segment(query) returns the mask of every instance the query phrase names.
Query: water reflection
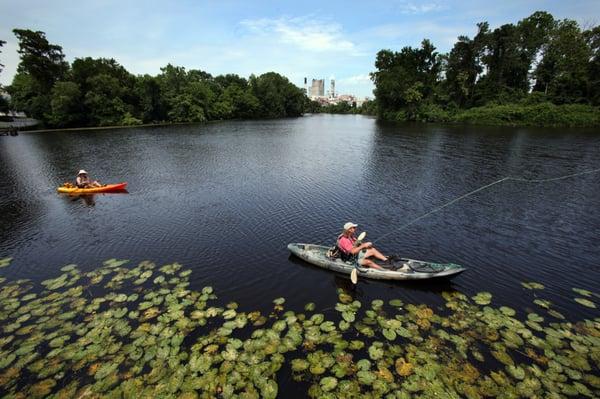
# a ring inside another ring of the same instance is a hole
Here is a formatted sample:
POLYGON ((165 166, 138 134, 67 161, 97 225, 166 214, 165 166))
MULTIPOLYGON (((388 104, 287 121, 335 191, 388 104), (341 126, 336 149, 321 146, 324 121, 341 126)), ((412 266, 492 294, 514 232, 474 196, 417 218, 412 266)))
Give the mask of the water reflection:
POLYGON ((102 196, 116 194, 116 195, 121 194, 130 194, 126 189, 120 189, 118 190, 113 190, 109 193, 89 194, 61 194, 66 198, 68 198, 71 202, 75 202, 81 200, 82 203, 89 207, 92 207, 96 205, 96 196, 102 196))

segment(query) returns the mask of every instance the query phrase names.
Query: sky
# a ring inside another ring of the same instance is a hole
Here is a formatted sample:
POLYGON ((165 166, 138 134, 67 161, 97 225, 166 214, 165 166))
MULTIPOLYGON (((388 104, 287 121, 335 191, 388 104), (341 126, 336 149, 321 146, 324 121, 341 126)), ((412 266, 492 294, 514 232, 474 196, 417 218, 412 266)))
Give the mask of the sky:
POLYGON ((478 22, 486 21, 494 28, 506 23, 515 23, 539 10, 548 11, 557 19, 572 18, 585 27, 600 25, 600 0, 503 0, 499 1, 449 0, 292 1, 274 1, 126 0, 18 0, 0 0, 0 39, 7 42, 0 50, 0 63, 6 65, 0 75, 0 84, 7 85, 11 83, 19 63, 18 44, 12 30, 16 28, 45 32, 48 42, 61 46, 68 62, 84 57, 113 58, 131 73, 156 75, 168 64, 206 71, 214 75, 233 73, 246 77, 273 71, 283 75, 301 88, 305 79, 326 79, 325 88, 329 88, 329 80, 335 78, 337 93, 372 97, 373 86, 368 73, 373 72, 376 53, 383 48, 398 51, 407 46, 418 47, 424 38, 430 39, 440 53, 449 52, 459 35, 475 36, 478 22))

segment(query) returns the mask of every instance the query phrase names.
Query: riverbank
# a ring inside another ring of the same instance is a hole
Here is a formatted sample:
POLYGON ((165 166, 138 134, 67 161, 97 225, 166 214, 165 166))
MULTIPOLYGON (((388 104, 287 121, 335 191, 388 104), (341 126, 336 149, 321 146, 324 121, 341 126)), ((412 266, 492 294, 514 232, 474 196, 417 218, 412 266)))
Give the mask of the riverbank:
MULTIPOLYGON (((62 131, 60 132, 79 131, 97 131, 111 129, 128 129, 132 128, 153 127, 173 126, 197 124, 199 122, 180 122, 178 123, 161 123, 151 124, 129 125, 104 126, 94 127, 87 127, 65 128, 42 129, 28 130, 20 130, 19 133, 44 133, 55 132, 62 131)), ((208 122, 201 122, 204 123, 217 122, 215 121, 210 121, 208 122)))
POLYGON ((384 113, 378 117, 383 120, 394 121, 406 121, 413 120, 424 122, 459 123, 477 125, 524 127, 595 127, 600 126, 600 108, 581 104, 571 104, 557 105, 547 102, 535 104, 490 104, 480 107, 476 107, 465 110, 450 110, 431 104, 423 106, 411 115, 404 110, 384 113))

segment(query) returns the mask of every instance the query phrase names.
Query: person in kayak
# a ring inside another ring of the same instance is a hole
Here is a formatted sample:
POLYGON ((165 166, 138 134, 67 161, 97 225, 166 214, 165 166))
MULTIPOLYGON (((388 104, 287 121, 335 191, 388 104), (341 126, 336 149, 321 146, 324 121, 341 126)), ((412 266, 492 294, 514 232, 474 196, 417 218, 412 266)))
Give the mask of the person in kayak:
POLYGON ((76 186, 79 188, 84 188, 101 187, 102 185, 97 181, 91 181, 86 171, 84 170, 80 170, 76 178, 76 186))
POLYGON ((339 249, 342 260, 345 261, 357 259, 360 266, 382 270, 385 269, 369 258, 374 257, 385 262, 389 262, 389 258, 373 247, 372 242, 366 242, 355 246, 356 239, 354 234, 358 225, 351 222, 348 222, 344 225, 342 234, 339 235, 336 244, 339 249))

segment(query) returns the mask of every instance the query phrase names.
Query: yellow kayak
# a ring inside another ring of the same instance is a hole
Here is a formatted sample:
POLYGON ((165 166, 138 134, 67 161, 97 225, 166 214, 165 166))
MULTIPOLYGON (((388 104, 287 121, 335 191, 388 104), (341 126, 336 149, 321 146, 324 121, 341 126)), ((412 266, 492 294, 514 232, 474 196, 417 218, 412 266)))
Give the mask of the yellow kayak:
POLYGON ((127 185, 126 181, 121 183, 104 185, 100 187, 84 188, 79 188, 71 184, 66 184, 62 186, 57 188, 58 193, 77 194, 81 194, 102 193, 120 191, 125 189, 127 185))

